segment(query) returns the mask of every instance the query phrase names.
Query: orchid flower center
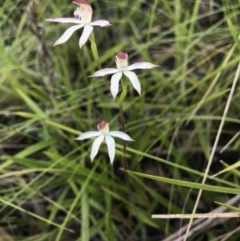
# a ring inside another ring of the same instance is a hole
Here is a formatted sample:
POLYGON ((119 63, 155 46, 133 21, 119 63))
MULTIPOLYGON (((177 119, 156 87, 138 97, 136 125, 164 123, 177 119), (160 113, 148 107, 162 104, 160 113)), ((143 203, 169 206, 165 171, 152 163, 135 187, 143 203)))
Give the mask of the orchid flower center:
POLYGON ((98 129, 101 134, 106 135, 109 133, 109 126, 107 122, 103 121, 101 121, 97 126, 98 129))
POLYGON ((119 70, 123 70, 127 68, 128 66, 128 57, 127 53, 121 52, 119 52, 119 53, 115 55, 116 59, 116 63, 117 67, 119 70))
POLYGON ((90 24, 92 19, 92 10, 91 6, 86 4, 83 4, 75 10, 77 11, 74 11, 74 14, 75 18, 80 19, 82 20, 83 24, 90 24))

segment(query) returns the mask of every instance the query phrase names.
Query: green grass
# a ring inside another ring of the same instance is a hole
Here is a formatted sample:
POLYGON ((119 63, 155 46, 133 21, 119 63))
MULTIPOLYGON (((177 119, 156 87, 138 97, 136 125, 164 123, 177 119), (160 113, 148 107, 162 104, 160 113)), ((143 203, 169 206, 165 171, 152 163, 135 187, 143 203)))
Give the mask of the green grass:
MULTIPOLYGON (((224 112, 237 70, 240 59, 239 29, 240 1, 211 1, 211 7, 203 1, 159 0, 148 1, 132 0, 130 5, 127 1, 90 1, 94 10, 93 19, 108 19, 114 26, 106 28, 95 28, 94 33, 102 67, 115 67, 114 55, 121 50, 129 53, 130 62, 147 61, 160 65, 160 68, 137 72, 143 92, 139 97, 129 84, 127 99, 123 102, 127 133, 136 141, 128 145, 127 156, 131 189, 138 216, 132 205, 124 175, 122 159, 123 153, 122 143, 117 140, 115 161, 111 167, 105 145, 101 146, 100 151, 92 164, 89 157, 92 141, 74 141, 76 137, 83 132, 95 130, 98 122, 105 119, 113 130, 121 129, 118 104, 112 100, 109 89, 101 78, 87 78, 99 68, 92 54, 89 41, 80 51, 78 41, 81 31, 75 32, 68 42, 59 46, 52 46, 69 25, 46 22, 45 18, 65 16, 71 16, 76 7, 68 1, 37 1, 32 2, 5 0, 0 9, 0 143, 0 235, 7 240, 50 241, 127 240, 161 240, 178 231, 180 225, 175 221, 152 219, 151 214, 192 213, 199 189, 204 191, 201 197, 201 205, 196 212, 209 212, 217 206, 213 202, 226 203, 235 194, 239 194, 239 173, 235 164, 239 159, 239 135, 222 155, 218 152, 239 132, 240 120, 240 87, 237 81, 226 117, 224 112), (210 176, 232 164, 224 173, 201 184, 218 132, 220 137, 208 176, 210 176), (221 121, 225 125, 219 130, 221 121)), ((201 233, 197 240, 214 240, 236 229, 238 224, 232 219, 221 226, 221 233, 214 227, 201 233)), ((228 240, 238 240, 239 232, 232 235, 228 240)), ((185 220, 182 225, 189 223, 185 220)))

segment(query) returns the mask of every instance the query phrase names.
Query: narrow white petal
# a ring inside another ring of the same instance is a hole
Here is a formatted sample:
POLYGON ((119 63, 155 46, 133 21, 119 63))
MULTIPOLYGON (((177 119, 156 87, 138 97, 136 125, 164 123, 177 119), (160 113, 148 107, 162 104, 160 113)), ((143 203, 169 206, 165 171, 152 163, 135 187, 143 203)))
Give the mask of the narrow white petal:
POLYGON ((141 63, 136 63, 131 65, 126 68, 126 70, 130 70, 141 69, 149 69, 157 67, 159 67, 159 65, 157 65, 147 62, 139 62, 141 63))
POLYGON ((104 135, 102 135, 98 137, 94 140, 92 147, 91 153, 90 156, 92 162, 94 158, 97 154, 100 146, 104 139, 104 135))
POLYGON ((109 135, 116 137, 117 137, 126 141, 134 141, 130 136, 125 133, 121 131, 113 131, 109 132, 109 135))
POLYGON ((116 73, 111 77, 111 84, 110 88, 113 98, 114 99, 115 99, 118 93, 119 87, 119 82, 122 76, 122 71, 120 71, 116 73))
POLYGON ((119 70, 115 68, 107 68, 100 70, 97 71, 92 75, 88 77, 98 77, 105 76, 105 75, 117 73, 119 70))
POLYGON ((115 142, 113 138, 109 135, 106 135, 106 136, 105 140, 108 148, 108 152, 111 164, 113 164, 114 159, 115 155, 115 142))
POLYGON ((104 27, 111 26, 110 22, 106 20, 98 20, 90 23, 92 24, 90 25, 95 26, 99 26, 104 27))
POLYGON ((124 73, 129 79, 131 82, 134 88, 139 94, 140 96, 141 94, 141 86, 137 76, 134 72, 126 70, 125 69, 124 73))
POLYGON ((83 27, 85 25, 81 24, 78 24, 80 25, 76 25, 68 28, 63 34, 54 44, 54 46, 57 45, 61 44, 67 41, 75 31, 83 27))
POLYGON ((102 134, 98 131, 89 131, 91 132, 87 132, 80 135, 79 137, 75 138, 75 140, 82 140, 94 137, 100 136, 102 134))
POLYGON ((53 22, 65 23, 69 23, 82 24, 82 21, 80 19, 74 18, 53 18, 49 19, 45 19, 46 21, 53 22))
POLYGON ((84 27, 82 35, 79 41, 79 45, 81 49, 82 47, 87 41, 93 30, 93 27, 89 25, 85 25, 85 27, 84 27))

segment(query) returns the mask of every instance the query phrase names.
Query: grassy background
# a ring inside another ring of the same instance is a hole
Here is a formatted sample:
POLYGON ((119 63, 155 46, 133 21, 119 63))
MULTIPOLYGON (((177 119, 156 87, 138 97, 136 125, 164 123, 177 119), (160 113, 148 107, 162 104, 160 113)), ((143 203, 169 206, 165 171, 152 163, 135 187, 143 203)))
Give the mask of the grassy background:
MULTIPOLYGON (((137 71, 143 90, 142 96, 138 96, 130 85, 127 98, 123 105, 125 112, 127 133, 136 141, 128 146, 128 159, 131 188, 138 214, 131 205, 122 167, 122 143, 118 141, 114 166, 110 165, 106 148, 103 144, 96 159, 91 164, 89 156, 92 140, 79 142, 74 140, 80 133, 95 129, 98 121, 107 120, 110 124, 111 129, 120 129, 119 107, 112 99, 110 92, 101 79, 87 77, 98 69, 91 52, 89 41, 80 51, 78 41, 81 31, 76 32, 66 44, 51 47, 69 25, 45 22, 45 18, 71 16, 76 7, 67 0, 46 1, 4 0, 0 6, 0 183, 0 240, 7 241, 27 240, 36 241, 135 240, 163 240, 189 221, 151 219, 151 214, 192 212, 199 188, 204 190, 197 211, 205 213, 217 207, 214 201, 227 202, 233 195, 240 194, 239 183, 240 174, 236 167, 214 179, 207 180, 206 185, 200 186, 218 131, 220 136, 210 170, 211 175, 225 168, 219 161, 223 160, 229 166, 239 161, 240 100, 239 83, 237 83, 226 118, 223 115, 234 79, 240 77, 237 70, 240 59, 239 28, 240 0, 227 1, 139 0, 124 1, 90 1, 94 10, 93 19, 108 19, 114 26, 107 28, 95 28, 94 32, 102 66, 115 68, 114 55, 121 50, 129 53, 130 62, 147 61, 160 65, 160 68, 147 71, 137 71), (220 154, 221 149, 234 137, 236 137, 226 150, 220 154), (224 125, 222 131, 219 127, 221 121, 224 125)), ((235 230, 239 225, 236 220, 232 219, 219 226, 204 230, 198 236, 196 240, 221 240, 231 231, 235 230)), ((239 232, 230 235, 227 240, 238 240, 240 236, 239 232)))

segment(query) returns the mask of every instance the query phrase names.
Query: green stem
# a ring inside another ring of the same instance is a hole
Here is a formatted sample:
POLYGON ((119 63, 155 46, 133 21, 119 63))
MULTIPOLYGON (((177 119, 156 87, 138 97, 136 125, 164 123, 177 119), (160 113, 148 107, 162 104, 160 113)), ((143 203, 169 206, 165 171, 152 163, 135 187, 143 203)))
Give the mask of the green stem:
MULTIPOLYGON (((102 69, 101 63, 100 63, 98 51, 94 35, 94 32, 92 32, 92 33, 89 38, 89 39, 91 43, 91 49, 94 59, 95 60, 97 65, 100 71, 100 69, 102 69)), ((109 84, 106 78, 107 77, 103 77, 103 79, 107 87, 109 88, 109 84)))
POLYGON ((96 62, 99 69, 103 68, 102 67, 101 64, 99 60, 99 56, 95 40, 94 33, 93 31, 92 34, 91 34, 89 39, 91 43, 91 48, 93 56, 96 62))
POLYGON ((122 92, 119 98, 118 103, 121 104, 125 99, 127 95, 127 80, 125 76, 123 76, 121 80, 122 88, 122 92))
MULTIPOLYGON (((93 31, 89 38, 91 45, 91 50, 95 61, 97 65, 98 69, 102 69, 101 63, 99 59, 99 56, 97 47, 94 35, 94 33, 93 31)), ((104 94, 101 88, 97 88, 97 92, 101 100, 104 100, 104 94)), ((107 77, 102 77, 103 80, 107 88, 109 89, 109 83, 106 78, 107 77)), ((92 100, 93 94, 93 88, 91 88, 91 91, 88 96, 89 96, 89 103, 91 103, 90 101, 92 100)), ((96 81, 91 78, 91 86, 95 86, 94 85, 96 81)), ((106 113, 104 109, 103 110, 104 116, 106 116, 106 113)))
MULTIPOLYGON (((128 168, 128 164, 126 159, 127 153, 126 149, 127 147, 127 142, 125 141, 123 141, 123 162, 125 178, 128 191, 130 202, 133 209, 136 215, 136 218, 138 222, 140 232, 142 237, 141 240, 144 241, 146 240, 146 236, 144 228, 142 223, 140 220, 138 212, 133 196, 130 184, 129 177, 127 172, 128 168)), ((123 132, 126 132, 125 127, 125 123, 124 112, 121 104, 119 104, 119 108, 121 123, 121 127, 123 132)))

